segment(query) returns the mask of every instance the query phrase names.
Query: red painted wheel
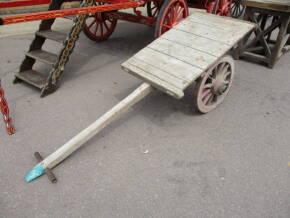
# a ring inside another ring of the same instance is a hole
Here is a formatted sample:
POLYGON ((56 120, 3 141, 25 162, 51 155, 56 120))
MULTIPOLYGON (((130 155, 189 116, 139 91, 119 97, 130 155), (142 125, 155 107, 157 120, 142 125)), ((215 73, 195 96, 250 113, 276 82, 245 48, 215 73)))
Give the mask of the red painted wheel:
MULTIPOLYGON (((86 20, 85 23, 83 31, 88 38, 94 41, 103 41, 110 37, 110 36, 113 32, 115 28, 118 20, 109 16, 104 13, 96 13, 94 14, 90 14, 86 20)), ((95 3, 95 5, 101 5, 105 4, 103 3, 97 2, 99 3, 95 3)))
POLYGON ((215 109, 218 105, 222 103, 224 99, 227 95, 232 84, 234 76, 234 59, 230 56, 225 56, 220 60, 211 68, 205 73, 205 75, 198 80, 194 92, 194 103, 198 111, 202 113, 207 113, 215 109))
POLYGON ((150 17, 155 17, 157 18, 161 8, 162 2, 161 2, 157 0, 155 0, 147 2, 146 7, 147 5, 147 15, 150 17))
POLYGON ((216 10, 216 14, 222 16, 230 16, 231 14, 231 12, 232 0, 220 0, 219 4, 216 10))
POLYGON ((188 6, 186 0, 166 0, 163 4, 159 13, 156 25, 155 33, 155 37, 157 38, 177 24, 188 16, 188 6))

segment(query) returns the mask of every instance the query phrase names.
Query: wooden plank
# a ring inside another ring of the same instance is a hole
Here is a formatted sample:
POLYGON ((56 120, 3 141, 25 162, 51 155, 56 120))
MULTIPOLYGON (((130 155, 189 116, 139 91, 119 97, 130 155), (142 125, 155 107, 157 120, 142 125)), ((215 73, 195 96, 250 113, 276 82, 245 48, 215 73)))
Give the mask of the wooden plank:
POLYGON ((26 82, 29 84, 34 86, 40 89, 42 89, 44 86, 46 82, 47 78, 48 77, 43 74, 34 70, 28 70, 26 71, 20 72, 15 75, 16 77, 17 78, 26 82))
MULTIPOLYGON (((178 89, 182 89, 187 85, 191 82, 190 81, 184 80, 179 78, 174 75, 169 74, 165 71, 153 65, 151 65, 147 63, 142 60, 138 59, 134 56, 127 61, 130 65, 140 69, 142 72, 142 76, 143 74, 143 72, 154 77, 155 77, 156 80, 160 80, 177 88, 178 89)), ((139 73, 139 69, 136 73, 137 74, 139 73)))
POLYGON ((25 181, 29 182, 44 174, 46 168, 52 169, 53 168, 69 156, 83 145, 90 139, 111 123, 118 118, 134 105, 154 90, 154 88, 150 84, 144 83, 140 86, 133 92, 103 115, 89 126, 83 130, 74 137, 67 142, 62 146, 39 163, 30 171, 25 175, 25 181))
POLYGON ((194 23, 190 22, 186 22, 187 21, 182 22, 174 27, 174 29, 180 30, 191 34, 199 36, 219 42, 225 44, 229 46, 232 46, 239 41, 241 37, 242 37, 244 32, 236 33, 238 32, 230 32, 226 30, 225 30, 210 28, 202 24, 194 23))
POLYGON ((203 52, 207 53, 216 57, 219 57, 227 52, 230 48, 228 45, 202 37, 202 36, 193 35, 189 33, 175 29, 171 29, 173 30, 168 31, 164 34, 162 36, 163 39, 167 39, 173 43, 177 43, 185 46, 190 47, 203 52))
POLYGON ((216 61, 216 57, 208 54, 199 50, 197 50, 191 47, 187 47, 176 43, 172 43, 171 41, 164 39, 162 37, 154 41, 156 42, 151 44, 146 48, 150 48, 163 54, 165 54, 171 57, 175 58, 193 66, 199 68, 203 71, 207 69, 210 65, 216 61))
POLYGON ((273 10, 283 12, 290 12, 290 0, 244 0, 243 3, 246 6, 251 7, 255 7, 265 9, 273 10))
POLYGON ((252 23, 247 21, 234 19, 235 18, 227 17, 217 16, 213 14, 198 13, 194 13, 194 14, 188 17, 187 21, 202 24, 212 28, 220 29, 230 31, 241 31, 239 30, 246 31, 251 29, 256 25, 252 23))
POLYGON ((153 86, 158 89, 178 99, 182 98, 184 95, 183 90, 171 84, 166 80, 161 79, 157 77, 157 74, 153 74, 149 73, 142 68, 139 67, 140 61, 136 61, 136 59, 130 59, 130 61, 127 61, 120 66, 127 72, 141 79, 146 82, 148 82, 153 86))
POLYGON ((194 78, 196 74, 200 74, 204 71, 202 69, 195 67, 182 61, 175 58, 159 52, 153 50, 145 47, 144 49, 143 49, 133 57, 147 64, 155 67, 178 79, 184 80, 188 82, 192 82, 193 76, 194 78))
POLYGON ((62 43, 64 42, 67 36, 66 34, 58 31, 48 30, 42 30, 44 31, 40 31, 36 32, 36 35, 49 39, 55 41, 62 43))
POLYGON ((26 53, 26 55, 42 62, 50 65, 54 65, 57 60, 58 56, 55 54, 39 49, 40 50, 34 50, 26 53))

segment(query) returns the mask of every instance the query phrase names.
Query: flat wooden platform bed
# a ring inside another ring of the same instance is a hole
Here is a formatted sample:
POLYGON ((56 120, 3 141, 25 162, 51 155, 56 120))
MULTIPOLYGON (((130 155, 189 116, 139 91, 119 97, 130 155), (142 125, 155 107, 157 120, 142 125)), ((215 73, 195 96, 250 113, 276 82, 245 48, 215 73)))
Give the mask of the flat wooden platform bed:
POLYGON ((199 12, 195 12, 186 19, 169 31, 164 34, 132 57, 122 65, 123 69, 132 74, 149 83, 155 87, 162 90, 175 97, 180 99, 184 95, 183 90, 204 73, 230 50, 248 33, 254 28, 254 24, 240 20, 199 12))

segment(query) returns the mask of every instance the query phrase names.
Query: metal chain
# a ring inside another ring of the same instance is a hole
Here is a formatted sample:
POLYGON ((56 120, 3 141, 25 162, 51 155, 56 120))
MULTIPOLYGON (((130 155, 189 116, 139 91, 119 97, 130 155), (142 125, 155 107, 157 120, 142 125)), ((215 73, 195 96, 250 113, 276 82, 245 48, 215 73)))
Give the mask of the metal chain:
MULTIPOLYGON (((72 52, 76 42, 83 27, 85 21, 88 15, 86 14, 84 15, 77 15, 75 19, 74 18, 74 23, 72 28, 67 38, 64 43, 64 47, 60 53, 61 54, 57 63, 51 72, 51 76, 52 78, 51 83, 56 86, 57 81, 60 77, 64 69, 64 67, 66 63, 69 59, 69 57, 72 52)), ((93 5, 95 1, 93 0, 84 0, 81 5, 80 7, 86 7, 91 6, 93 5)))
POLYGON ((4 90, 1 86, 1 79, 0 82, 0 106, 1 112, 3 116, 4 121, 6 128, 8 134, 11 135, 15 133, 15 129, 12 123, 12 119, 9 115, 9 109, 8 104, 4 96, 4 90))

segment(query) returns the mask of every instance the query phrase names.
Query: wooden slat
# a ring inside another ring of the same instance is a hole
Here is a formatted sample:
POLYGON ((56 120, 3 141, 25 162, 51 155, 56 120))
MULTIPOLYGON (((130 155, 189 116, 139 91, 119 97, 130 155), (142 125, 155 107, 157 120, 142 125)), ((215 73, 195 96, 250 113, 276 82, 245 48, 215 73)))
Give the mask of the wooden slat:
POLYGON ((34 70, 28 70, 26 71, 20 72, 15 75, 18 79, 22 80, 40 89, 42 89, 44 86, 46 82, 47 78, 48 77, 44 75, 39 72, 38 72, 34 70))
POLYGON ((58 56, 55 54, 42 50, 35 50, 31 51, 27 53, 26 54, 26 55, 35 59, 42 62, 50 65, 54 65, 54 64, 57 60, 58 56))
POLYGON ((217 16, 213 14, 197 13, 195 13, 194 16, 189 16, 188 22, 193 22, 201 24, 210 27, 210 28, 221 29, 228 31, 246 31, 252 29, 254 24, 250 22, 242 20, 238 20, 230 17, 227 17, 217 16))
POLYGON ((67 36, 66 34, 61 32, 50 30, 46 30, 44 31, 40 31, 36 32, 36 35, 49 39, 55 41, 62 43, 66 38, 67 36))
POLYGON ((174 97, 179 99, 183 97, 184 95, 182 89, 178 88, 167 81, 162 80, 155 76, 158 74, 151 74, 144 70, 144 68, 140 68, 139 64, 143 62, 141 62, 135 59, 129 59, 131 60, 127 61, 121 65, 124 70, 133 75, 143 80, 144 81, 148 82, 153 86, 158 89, 174 97))
POLYGON ((203 70, 208 68, 216 59, 216 57, 201 51, 197 50, 193 48, 184 46, 167 40, 161 37, 155 41, 156 42, 151 44, 146 48, 150 48, 163 54, 165 54, 169 56, 179 60, 185 63, 201 69, 203 72, 203 70))
POLYGON ((202 24, 195 23, 191 22, 188 22, 184 21, 174 27, 174 29, 176 29, 195 35, 203 37, 209 39, 231 46, 237 42, 241 38, 240 34, 236 35, 238 33, 225 30, 219 29, 210 28, 202 24))
POLYGON ((133 57, 147 64, 155 67, 178 79, 183 80, 188 82, 192 82, 192 78, 196 75, 194 74, 200 74, 203 70, 199 68, 193 66, 175 58, 159 52, 153 50, 145 47, 144 49, 143 49, 133 57))
POLYGON ((229 46, 225 44, 205 38, 201 36, 193 35, 189 33, 175 29, 172 29, 164 34, 163 36, 162 34, 162 38, 170 41, 173 43, 177 43, 186 47, 190 47, 200 51, 207 53, 216 57, 220 57, 221 55, 225 53, 229 50, 229 46))

